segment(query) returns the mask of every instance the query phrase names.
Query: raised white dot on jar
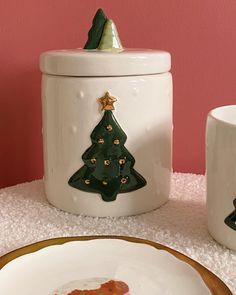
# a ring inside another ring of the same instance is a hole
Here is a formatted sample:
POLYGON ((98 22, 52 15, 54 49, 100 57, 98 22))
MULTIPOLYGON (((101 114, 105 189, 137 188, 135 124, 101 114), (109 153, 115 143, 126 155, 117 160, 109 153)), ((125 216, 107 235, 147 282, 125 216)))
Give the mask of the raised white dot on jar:
POLYGON ((138 87, 134 87, 132 91, 132 93, 134 96, 138 95, 139 91, 139 88, 138 87))
POLYGON ((160 159, 158 159, 154 161, 154 163, 155 167, 159 168, 162 167, 162 163, 160 159))
POLYGON ((77 97, 81 99, 83 99, 85 96, 84 91, 80 90, 81 91, 78 91, 77 97))
POLYGON ((70 126, 70 132, 74 134, 77 132, 77 128, 74 124, 73 126, 70 126))
POLYGON ((73 195, 72 198, 73 202, 76 203, 78 201, 77 196, 73 195))
POLYGON ((160 193, 160 189, 156 189, 156 194, 159 195, 160 195, 161 191, 160 193))

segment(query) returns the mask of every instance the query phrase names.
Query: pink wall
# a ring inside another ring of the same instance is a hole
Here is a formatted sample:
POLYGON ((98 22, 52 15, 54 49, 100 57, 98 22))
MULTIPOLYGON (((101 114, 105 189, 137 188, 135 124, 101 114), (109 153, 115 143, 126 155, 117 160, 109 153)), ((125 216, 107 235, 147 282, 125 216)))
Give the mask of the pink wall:
POLYGON ((0 186, 6 186, 42 177, 42 151, 40 85, 40 73, 38 67, 38 56, 43 51, 51 49, 80 47, 84 45, 93 15, 98 7, 102 7, 105 11, 117 24, 123 44, 127 47, 140 47, 166 49, 172 53, 174 84, 174 166, 175 171, 203 173, 205 168, 204 159, 204 137, 205 121, 207 113, 210 109, 219 105, 236 103, 236 0, 121 0, 117 1, 105 0, 92 1, 84 0, 0 0, 0 132, 1 136, 0 153, 0 186))

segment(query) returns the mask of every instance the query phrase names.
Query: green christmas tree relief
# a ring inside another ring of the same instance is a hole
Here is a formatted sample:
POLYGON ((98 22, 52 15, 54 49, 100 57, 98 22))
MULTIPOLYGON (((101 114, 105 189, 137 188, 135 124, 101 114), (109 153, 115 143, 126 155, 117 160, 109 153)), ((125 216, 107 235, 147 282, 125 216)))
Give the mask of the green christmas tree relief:
POLYGON ((90 137, 91 137, 92 144, 84 153, 82 157, 84 164, 79 170, 72 175, 68 182, 70 186, 83 191, 101 194, 102 199, 107 202, 116 200, 117 194, 129 192, 139 189, 146 185, 146 180, 134 169, 135 159, 125 147, 124 145, 127 139, 126 135, 116 120, 113 113, 114 107, 113 105, 116 99, 106 92, 104 96, 99 99, 102 105, 102 110, 104 110, 104 114, 101 120, 92 132, 90 137))
POLYGON ((233 202, 235 209, 230 215, 225 218, 225 223, 231 228, 236 231, 236 197, 233 202))
POLYGON ((107 20, 107 18, 102 9, 98 9, 93 19, 92 27, 90 29, 88 35, 88 39, 84 47, 84 49, 96 49, 99 45, 103 32, 104 27, 107 20))

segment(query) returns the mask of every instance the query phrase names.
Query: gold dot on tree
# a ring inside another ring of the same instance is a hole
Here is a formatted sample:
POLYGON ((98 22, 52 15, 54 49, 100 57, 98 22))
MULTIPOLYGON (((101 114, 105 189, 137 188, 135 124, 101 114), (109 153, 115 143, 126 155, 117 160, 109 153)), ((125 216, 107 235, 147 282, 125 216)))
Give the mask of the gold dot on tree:
POLYGON ((101 138, 99 139, 98 140, 99 145, 100 144, 104 144, 104 140, 105 139, 101 138))
POLYGON ((90 184, 90 180, 88 179, 87 178, 84 182, 86 183, 84 184, 88 184, 86 185, 90 184))
POLYGON ((119 162, 120 165, 124 165, 125 163, 125 159, 120 159, 119 162))
POLYGON ((111 126, 110 124, 106 126, 106 128, 108 131, 112 131, 113 128, 112 125, 111 126))
POLYGON ((104 160, 104 165, 106 166, 110 165, 110 160, 104 160))
POLYGON ((120 143, 119 139, 115 139, 114 142, 115 145, 118 145, 120 143))
POLYGON ((104 186, 108 185, 108 182, 104 180, 103 179, 102 183, 104 186))
POLYGON ((97 163, 96 162, 96 158, 93 158, 89 161, 93 164, 97 163))
POLYGON ((128 180, 126 177, 122 177, 121 179, 121 183, 124 184, 126 184, 128 180))

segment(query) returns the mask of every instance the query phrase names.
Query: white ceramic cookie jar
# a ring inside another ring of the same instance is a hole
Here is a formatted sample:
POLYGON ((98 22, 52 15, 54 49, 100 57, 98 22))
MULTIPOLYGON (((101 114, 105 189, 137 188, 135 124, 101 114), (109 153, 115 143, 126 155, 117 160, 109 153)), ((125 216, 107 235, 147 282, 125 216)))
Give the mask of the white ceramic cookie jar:
MULTIPOLYGON (((50 203, 61 209, 69 212, 95 216, 122 216, 143 213, 157 208, 168 200, 170 185, 172 142, 172 77, 170 73, 170 54, 164 51, 148 50, 119 50, 120 42, 112 42, 118 47, 113 50, 106 50, 109 45, 109 32, 105 31, 105 26, 99 46, 105 50, 86 50, 82 49, 49 51, 41 55, 40 66, 43 73, 42 82, 43 126, 44 158, 44 179, 46 195, 50 203)), ((114 34, 114 24, 108 23, 114 34)))

